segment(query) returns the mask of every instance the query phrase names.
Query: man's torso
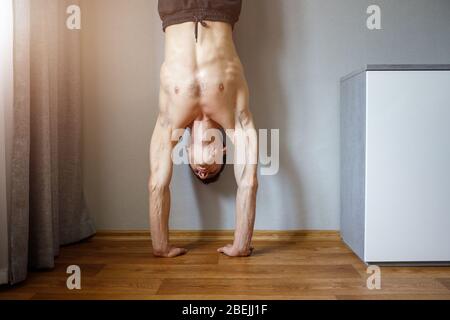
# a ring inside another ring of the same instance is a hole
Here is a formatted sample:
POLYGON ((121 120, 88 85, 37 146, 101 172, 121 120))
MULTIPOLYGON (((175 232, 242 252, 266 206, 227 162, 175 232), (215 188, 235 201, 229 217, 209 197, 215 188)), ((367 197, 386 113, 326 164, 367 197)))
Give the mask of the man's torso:
POLYGON ((161 70, 161 94, 160 105, 161 111, 169 117, 172 127, 176 129, 185 128, 194 121, 208 117, 216 122, 225 129, 234 128, 235 120, 235 111, 238 96, 247 93, 247 85, 244 75, 243 68, 233 42, 231 25, 223 22, 205 21, 206 26, 199 26, 198 37, 198 43, 193 38, 194 22, 188 22, 169 26, 166 30, 165 60, 161 70))

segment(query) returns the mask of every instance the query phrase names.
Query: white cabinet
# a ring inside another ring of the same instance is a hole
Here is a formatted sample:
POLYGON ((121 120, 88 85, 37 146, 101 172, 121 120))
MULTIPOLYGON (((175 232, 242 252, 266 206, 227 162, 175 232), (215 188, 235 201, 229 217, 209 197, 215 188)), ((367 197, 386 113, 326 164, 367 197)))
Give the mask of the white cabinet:
POLYGON ((424 65, 420 66, 404 65, 369 65, 363 70, 341 79, 341 227, 343 240, 367 263, 397 263, 450 262, 450 65, 424 65))

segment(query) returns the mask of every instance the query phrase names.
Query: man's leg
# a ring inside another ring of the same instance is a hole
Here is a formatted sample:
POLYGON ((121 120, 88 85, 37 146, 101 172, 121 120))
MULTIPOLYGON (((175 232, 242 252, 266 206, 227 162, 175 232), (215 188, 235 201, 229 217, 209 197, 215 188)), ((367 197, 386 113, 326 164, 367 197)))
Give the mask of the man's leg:
POLYGON ((170 258, 185 254, 188 250, 169 246, 169 232, 170 196, 170 185, 173 169, 173 165, 171 156, 172 150, 175 144, 172 140, 172 131, 163 115, 159 115, 151 142, 150 153, 150 164, 151 169, 149 183, 149 197, 150 215, 151 233, 153 248, 153 255, 160 257, 166 257, 170 258))

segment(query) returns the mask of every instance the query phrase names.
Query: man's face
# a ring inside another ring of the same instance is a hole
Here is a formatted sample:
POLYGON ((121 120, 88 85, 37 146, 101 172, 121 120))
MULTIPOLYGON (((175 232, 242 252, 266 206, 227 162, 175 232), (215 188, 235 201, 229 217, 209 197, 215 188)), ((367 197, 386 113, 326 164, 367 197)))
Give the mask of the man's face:
POLYGON ((198 121, 194 122, 191 128, 191 140, 187 149, 190 165, 195 175, 200 179, 205 181, 214 177, 221 172, 223 164, 223 160, 226 149, 224 146, 222 134, 217 124, 210 120, 198 121))

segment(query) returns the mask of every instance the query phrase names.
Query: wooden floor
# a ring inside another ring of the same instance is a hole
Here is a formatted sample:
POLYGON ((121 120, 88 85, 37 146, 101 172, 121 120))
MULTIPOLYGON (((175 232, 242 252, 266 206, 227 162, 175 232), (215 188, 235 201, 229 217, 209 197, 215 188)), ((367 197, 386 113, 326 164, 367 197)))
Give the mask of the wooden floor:
POLYGON ((216 249, 227 243, 231 235, 225 232, 193 233, 173 233, 172 238, 175 244, 187 247, 190 251, 188 255, 172 259, 156 259, 151 254, 151 244, 146 233, 102 233, 91 239, 79 244, 63 248, 53 271, 30 273, 27 282, 12 288, 0 287, 0 299, 192 299, 196 300, 209 299, 445 299, 450 300, 450 267, 382 267, 382 290, 369 291, 366 286, 366 267, 341 241, 338 234, 332 232, 282 233, 258 232, 254 243, 256 250, 254 256, 247 258, 229 258, 216 253, 216 249), (82 272, 82 291, 69 291, 66 286, 66 268, 70 265, 80 265, 82 272))

